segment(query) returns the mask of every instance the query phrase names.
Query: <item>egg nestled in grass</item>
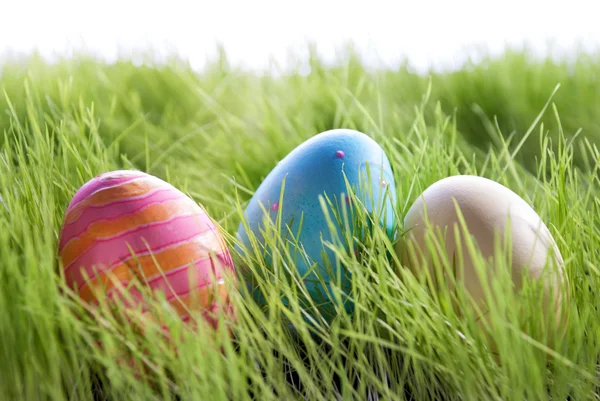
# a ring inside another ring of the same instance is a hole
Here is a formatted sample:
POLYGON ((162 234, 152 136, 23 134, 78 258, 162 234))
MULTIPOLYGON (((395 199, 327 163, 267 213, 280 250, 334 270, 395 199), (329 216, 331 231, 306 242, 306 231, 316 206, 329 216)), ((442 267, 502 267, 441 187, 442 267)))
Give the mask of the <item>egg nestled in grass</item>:
MULTIPOLYGON (((346 268, 337 263, 336 253, 324 243, 334 243, 332 234, 344 239, 342 229, 354 227, 351 221, 355 208, 362 207, 392 237, 395 227, 394 209, 396 198, 395 184, 389 160, 380 145, 367 135, 354 130, 336 129, 315 135, 294 149, 276 165, 256 190, 244 213, 244 219, 238 228, 238 238, 245 249, 239 249, 240 253, 253 252, 252 233, 268 266, 274 271, 273 254, 280 251, 287 244, 292 263, 306 287, 306 293, 299 292, 299 303, 304 307, 309 299, 317 306, 317 312, 329 322, 335 315, 334 301, 330 291, 332 283, 337 283, 344 294, 349 294, 351 289, 351 278, 346 268), (265 226, 280 221, 281 247, 274 245, 265 239, 265 226), (331 202, 324 209, 321 199, 331 202), (344 220, 344 208, 349 217, 344 220)), ((257 283, 255 274, 246 272, 246 280, 255 300, 262 305, 268 303, 257 283)), ((346 299, 343 307, 350 313, 353 308, 352 303, 346 299)), ((306 312, 315 317, 314 308, 308 307, 306 312)), ((355 239, 361 233, 351 232, 355 239)), ((266 274, 266 281, 273 275, 266 274)), ((347 248, 355 245, 346 243, 347 248)), ((285 268, 280 265, 279 271, 285 268)))
POLYGON ((513 289, 517 294, 524 286, 524 280, 529 280, 542 285, 543 289, 539 303, 545 317, 550 318, 558 325, 563 317, 566 279, 563 258, 553 237, 540 217, 525 200, 503 185, 483 177, 464 175, 445 178, 434 183, 423 192, 408 210, 404 222, 404 239, 397 244, 397 252, 404 264, 422 278, 428 272, 437 284, 452 289, 454 280, 464 286, 474 303, 483 314, 487 309, 484 283, 478 274, 476 265, 465 239, 463 228, 467 231, 480 255, 489 262, 485 275, 487 283, 491 287, 499 272, 493 270, 495 258, 499 258, 498 248, 510 250, 504 257, 507 263, 495 266, 508 266, 513 289), (447 277, 433 266, 444 258, 443 252, 453 264, 455 278, 447 277), (442 236, 438 249, 431 246, 433 242, 433 236, 442 236), (459 222, 464 218, 464 226, 459 222))
POLYGON ((203 209, 185 194, 161 179, 139 171, 121 170, 102 174, 89 181, 77 191, 66 210, 60 235, 59 252, 67 284, 77 292, 83 301, 97 305, 101 298, 123 301, 128 308, 139 307, 145 312, 143 291, 132 283, 142 284, 152 294, 162 293, 171 309, 185 322, 191 321, 196 312, 203 315, 208 322, 216 326, 218 313, 232 313, 224 277, 235 269, 223 238, 215 224, 203 209))

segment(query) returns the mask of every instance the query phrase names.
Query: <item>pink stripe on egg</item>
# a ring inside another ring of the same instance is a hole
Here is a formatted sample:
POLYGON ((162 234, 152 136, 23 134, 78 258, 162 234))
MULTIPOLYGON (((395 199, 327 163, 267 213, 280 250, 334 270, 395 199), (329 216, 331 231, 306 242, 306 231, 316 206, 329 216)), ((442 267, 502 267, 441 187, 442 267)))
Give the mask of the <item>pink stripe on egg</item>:
MULTIPOLYGON (((120 197, 118 200, 114 200, 99 204, 91 204, 86 206, 86 208, 102 208, 111 205, 126 203, 135 200, 142 200, 158 191, 173 190, 173 187, 167 187, 164 183, 158 182, 162 185, 156 185, 155 188, 137 196, 124 197, 120 197)), ((85 201, 89 198, 95 195, 103 192, 108 191, 126 184, 130 184, 134 181, 147 181, 158 180, 153 177, 141 177, 116 185, 102 188, 96 191, 91 194, 87 198, 79 200, 78 205, 85 201)), ((68 209, 65 214, 65 216, 68 220, 70 210, 68 209)), ((66 224, 71 224, 77 220, 66 224)), ((77 218, 78 220, 81 216, 77 218)))
POLYGON ((140 212, 150 206, 168 201, 180 199, 189 199, 182 193, 167 187, 157 189, 139 197, 134 197, 113 202, 107 205, 89 206, 78 219, 70 223, 66 224, 63 228, 59 245, 59 252, 71 241, 76 239, 87 231, 92 224, 99 222, 108 222, 116 220, 126 216, 130 216, 140 212), (124 207, 125 204, 130 202, 134 204, 124 207))
MULTIPOLYGON (((103 271, 114 263, 131 257, 130 245, 136 255, 141 252, 147 252, 149 247, 154 253, 156 249, 167 246, 171 246, 191 239, 210 230, 212 222, 206 213, 202 212, 174 217, 164 221, 150 223, 108 238, 98 238, 94 246, 83 251, 70 265, 65 268, 65 276, 73 266, 81 266, 91 279, 95 276, 92 265, 96 264, 96 269, 103 271)), ((70 279, 78 282, 86 280, 80 270, 71 274, 70 279)))
MULTIPOLYGON (((209 234, 209 229, 199 234, 194 235, 190 238, 181 241, 169 243, 159 248, 153 248, 151 252, 147 248, 142 251, 135 252, 135 256, 130 254, 125 258, 121 258, 113 262, 109 268, 101 269, 99 274, 106 274, 112 271, 120 265, 125 264, 131 261, 135 264, 135 260, 150 255, 157 255, 166 250, 172 248, 176 248, 187 243, 191 243, 209 234)), ((89 285, 89 281, 85 279, 83 275, 80 275, 75 278, 71 285, 76 285, 80 291, 89 285)), ((229 266, 231 270, 233 267, 233 261, 228 251, 223 255, 218 255, 219 260, 225 260, 222 263, 223 266, 229 266)), ((153 279, 161 274, 149 277, 149 279, 153 279)), ((90 279, 91 280, 96 276, 91 276, 90 279)), ((72 279, 75 276, 71 276, 72 279)))
POLYGON ((205 284, 201 286, 189 288, 189 287, 185 290, 179 293, 175 294, 172 291, 169 296, 165 296, 165 300, 170 303, 177 298, 183 298, 189 294, 193 291, 196 291, 201 290, 207 287, 223 284, 225 282, 223 279, 219 279, 214 282, 205 284))
MULTIPOLYGON (((222 278, 222 273, 216 268, 212 258, 201 258, 194 262, 195 270, 193 273, 189 271, 190 263, 177 268, 164 274, 156 276, 145 284, 153 291, 159 291, 163 292, 167 301, 171 301, 177 297, 181 297, 189 294, 191 290, 201 289, 209 285, 215 284, 211 280, 213 274, 218 283, 222 278), (195 283, 189 280, 190 276, 195 276, 195 283), (212 275, 209 271, 213 271, 212 275)), ((107 292, 109 295, 116 291, 119 291, 119 287, 114 287, 107 292)), ((126 287, 131 283, 127 282, 122 282, 122 287, 126 287)))
POLYGON ((174 296, 182 296, 188 293, 192 289, 201 288, 211 283, 212 275, 216 280, 220 280, 222 276, 220 269, 216 269, 213 259, 209 257, 196 260, 194 263, 195 268, 193 273, 189 271, 190 265, 182 266, 165 274, 157 276, 147 282, 152 290, 159 290, 164 292, 167 300, 171 300, 174 296), (194 276, 196 283, 189 281, 190 276, 194 276))
POLYGON ((107 185, 107 180, 102 178, 104 176, 111 173, 106 173, 95 178, 86 183, 80 188, 72 199, 66 211, 67 212, 69 211, 88 197, 101 190, 118 186, 138 179, 152 177, 144 173, 136 172, 137 173, 129 176, 110 179, 111 185, 107 185))
MULTIPOLYGON (((140 291, 135 287, 128 288, 129 282, 121 282, 120 285, 113 288, 106 292, 106 295, 109 300, 124 300, 130 297, 134 304, 142 303, 143 305, 147 304, 140 291)), ((203 290, 208 287, 222 284, 225 282, 222 278, 213 282, 209 282, 195 287, 191 287, 187 285, 180 287, 180 291, 171 291, 167 285, 163 288, 159 287, 152 287, 152 291, 162 290, 164 294, 166 302, 171 303, 178 298, 183 298, 193 291, 203 290)), ((99 300, 90 301, 94 305, 99 305, 99 300)), ((128 303, 127 306, 133 306, 132 303, 128 303)), ((148 310, 145 306, 142 310, 148 310)), ((172 285, 171 286, 174 290, 176 288, 172 285)), ((213 308, 215 304, 213 301, 213 308)))

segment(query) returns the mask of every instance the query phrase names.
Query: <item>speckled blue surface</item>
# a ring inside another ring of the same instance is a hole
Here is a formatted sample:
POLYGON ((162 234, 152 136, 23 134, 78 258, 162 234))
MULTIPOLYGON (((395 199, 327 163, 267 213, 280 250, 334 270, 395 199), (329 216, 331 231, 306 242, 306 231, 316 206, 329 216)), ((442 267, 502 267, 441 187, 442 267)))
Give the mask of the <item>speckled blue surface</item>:
MULTIPOLYGON (((396 201, 396 189, 390 164, 382 148, 372 139, 364 134, 353 130, 339 129, 324 132, 314 136, 297 147, 279 162, 257 189, 245 212, 246 223, 260 242, 264 245, 264 239, 261 233, 266 210, 268 217, 275 221, 277 214, 281 211, 283 224, 291 222, 291 232, 297 233, 300 220, 303 218, 299 241, 312 262, 306 261, 297 250, 295 253, 296 267, 303 276, 314 262, 319 266, 320 274, 327 280, 331 278, 331 270, 325 270, 322 253, 326 253, 331 266, 336 267, 334 252, 324 248, 322 240, 331 241, 331 234, 318 195, 327 195, 332 202, 336 198, 337 208, 348 203, 346 178, 355 191, 356 195, 361 201, 369 212, 373 212, 373 205, 381 210, 385 201, 385 221, 380 222, 386 227, 388 234, 392 237, 395 226, 393 208, 396 201), (285 183, 283 202, 279 203, 284 177, 285 183), (370 171, 370 182, 366 173, 367 164, 370 171), (389 194, 384 196, 385 188, 389 189, 389 194), (371 201, 370 192, 375 201, 371 201)), ((313 275, 305 280, 312 299, 319 303, 326 300, 322 286, 313 275)), ((238 232, 238 238, 250 250, 250 244, 244 227, 241 223, 238 232)), ((347 292, 351 291, 350 278, 343 269, 342 288, 347 292)), ((332 311, 325 305, 320 311, 329 321, 332 317, 332 311)), ((254 297, 259 303, 264 302, 258 291, 254 291, 254 297)), ((354 306, 346 302, 346 310, 351 312, 354 306)), ((270 259, 267 251, 265 257, 268 263, 270 259)))

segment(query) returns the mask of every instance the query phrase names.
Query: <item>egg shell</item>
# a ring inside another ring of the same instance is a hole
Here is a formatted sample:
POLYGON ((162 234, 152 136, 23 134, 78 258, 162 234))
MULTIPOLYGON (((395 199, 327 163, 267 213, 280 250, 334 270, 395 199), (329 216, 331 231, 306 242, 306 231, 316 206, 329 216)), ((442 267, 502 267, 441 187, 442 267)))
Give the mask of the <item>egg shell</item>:
MULTIPOLYGON (((425 244, 426 226, 426 216, 432 227, 446 233, 443 245, 450 260, 456 255, 458 247, 453 226, 459 227, 464 265, 456 270, 464 269, 464 285, 475 302, 484 310, 484 291, 463 237, 455 207, 455 201, 463 216, 468 230, 475 241, 478 249, 486 260, 493 260, 496 234, 503 238, 509 221, 512 251, 511 274, 515 291, 522 289, 522 274, 526 273, 534 280, 542 279, 546 290, 551 286, 554 292, 554 297, 547 290, 544 294, 543 304, 546 312, 550 314, 555 313, 555 322, 560 323, 563 284, 565 279, 563 258, 550 232, 539 216, 528 203, 515 193, 501 184, 483 177, 463 175, 446 178, 436 182, 426 189, 413 204, 405 216, 404 223, 405 238, 397 244, 397 252, 404 265, 409 267, 418 275, 428 269, 433 274, 433 255, 429 253, 425 244), (417 252, 413 254, 409 250, 409 243, 414 246, 417 252)), ((487 278, 491 282, 494 278, 494 273, 488 272, 487 278)), ((446 284, 451 287, 449 280, 446 284)))
POLYGON ((99 294, 113 300, 124 300, 128 292, 128 307, 145 306, 143 294, 133 286, 126 288, 135 278, 155 292, 162 292, 169 304, 184 321, 190 321, 189 311, 200 311, 209 322, 216 326, 214 314, 218 312, 219 305, 224 306, 227 313, 233 312, 229 302, 221 303, 214 297, 215 291, 226 301, 228 296, 223 274, 234 271, 232 260, 223 238, 214 223, 203 209, 185 194, 161 179, 139 171, 121 170, 102 174, 89 181, 77 191, 66 210, 59 243, 59 252, 67 284, 86 302, 97 304, 99 294))
MULTIPOLYGON (((295 248, 290 249, 295 258, 297 269, 302 276, 312 299, 321 306, 320 311, 328 321, 333 317, 333 311, 321 284, 316 281, 316 273, 306 274, 313 263, 317 264, 319 273, 328 286, 334 278, 328 273, 322 255, 324 251, 331 266, 335 266, 335 255, 333 251, 324 247, 323 241, 331 241, 331 233, 318 196, 326 196, 334 203, 339 211, 353 200, 347 196, 348 190, 345 178, 354 189, 356 196, 369 212, 373 212, 373 204, 381 213, 381 224, 392 237, 395 228, 394 207, 396 199, 395 183, 391 167, 387 157, 381 146, 368 136, 360 132, 346 129, 336 129, 317 134, 295 148, 271 171, 261 184, 250 201, 244 214, 244 220, 259 242, 264 246, 265 242, 262 232, 265 218, 274 222, 280 212, 282 224, 288 224, 292 233, 297 233, 302 219, 302 230, 297 238, 309 261, 295 248), (285 185, 282 204, 280 204, 280 195, 285 178, 285 185), (367 165, 370 172, 370 181, 367 180, 367 165)), ((238 228, 238 239, 248 249, 252 249, 243 221, 238 228)), ((351 288, 350 277, 342 266, 341 286, 346 294, 351 288)), ((266 301, 249 279, 248 284, 259 304, 266 301)), ((282 228, 281 233, 284 238, 289 238, 287 229, 282 228)), ((349 301, 345 305, 347 311, 351 312, 353 305, 349 301)), ((271 256, 267 253, 264 259, 271 264, 271 256)), ((239 253, 244 252, 238 247, 239 253)), ((336 230, 341 233, 339 226, 336 230)))

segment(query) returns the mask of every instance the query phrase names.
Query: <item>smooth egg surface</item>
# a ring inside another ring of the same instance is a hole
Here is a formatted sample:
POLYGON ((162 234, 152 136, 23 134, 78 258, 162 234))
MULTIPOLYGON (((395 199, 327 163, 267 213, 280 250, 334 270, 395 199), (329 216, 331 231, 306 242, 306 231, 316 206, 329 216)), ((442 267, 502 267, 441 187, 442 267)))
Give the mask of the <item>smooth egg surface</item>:
MULTIPOLYGON (((516 291, 522 288, 524 274, 535 280, 542 280, 546 289, 551 287, 554 295, 544 292, 543 304, 547 311, 556 311, 556 318, 560 318, 562 284, 564 283, 564 262, 556 243, 547 227, 532 207, 513 191, 494 181, 478 176, 460 175, 446 178, 434 183, 422 193, 407 212, 404 222, 405 237, 397 244, 397 252, 404 265, 409 267, 417 274, 423 273, 428 269, 435 278, 433 257, 435 253, 429 251, 426 242, 428 221, 432 229, 444 234, 441 245, 448 258, 458 263, 457 254, 462 253, 463 261, 455 272, 477 304, 483 307, 485 292, 464 239, 456 210, 457 205, 463 217, 468 231, 475 241, 477 249, 486 260, 494 261, 496 239, 505 246, 505 230, 508 235, 512 256, 508 262, 512 269, 510 275, 516 291), (460 229, 459 239, 455 234, 455 226, 460 229)), ((487 278, 490 284, 495 276, 488 270, 487 278)), ((447 286, 452 286, 450 282, 446 281, 447 286)))
MULTIPOLYGON (((143 295, 134 287, 125 288, 135 279, 153 291, 161 291, 170 305, 184 321, 190 320, 190 311, 201 311, 206 319, 215 325, 214 314, 219 310, 215 293, 226 299, 228 294, 223 281, 225 272, 235 270, 225 243, 218 229, 204 210, 186 195, 161 179, 139 171, 121 170, 102 174, 89 181, 78 190, 66 210, 59 243, 59 253, 68 285, 77 291, 84 301, 97 303, 99 295, 122 300, 126 292, 134 301, 135 305, 144 304, 143 295)), ((230 304, 226 302, 227 313, 231 311, 230 304)))
MULTIPOLYGON (((387 157, 380 145, 368 136, 360 132, 346 129, 335 129, 315 135, 291 151, 267 176, 256 191, 245 211, 244 217, 245 223, 261 245, 265 247, 264 229, 266 220, 276 221, 277 215, 281 215, 281 234, 286 240, 297 241, 299 246, 292 246, 289 250, 294 257, 295 267, 302 277, 311 298, 321 306, 319 310, 326 319, 333 318, 331 307, 323 285, 329 286, 337 273, 325 266, 336 267, 335 252, 324 246, 323 241, 332 241, 331 230, 319 199, 320 195, 325 196, 335 205, 334 209, 341 213, 342 208, 348 209, 353 200, 359 200, 370 214, 376 211, 382 225, 392 237, 395 228, 394 207, 396 199, 395 185, 391 167, 387 157), (347 180, 356 197, 348 196, 347 180), (280 198, 285 179, 283 198, 280 198)), ((252 249, 248 233, 243 221, 238 228, 238 238, 247 249, 252 249)), ((349 273, 342 266, 341 287, 347 294, 351 287, 349 273)), ((266 302, 249 279, 248 284, 258 302, 266 302)), ((263 255, 268 263, 273 262, 270 253, 265 251, 263 255)), ((347 311, 352 311, 352 304, 348 302, 344 304, 347 311)), ((341 228, 339 223, 334 229, 341 235, 341 228)))

